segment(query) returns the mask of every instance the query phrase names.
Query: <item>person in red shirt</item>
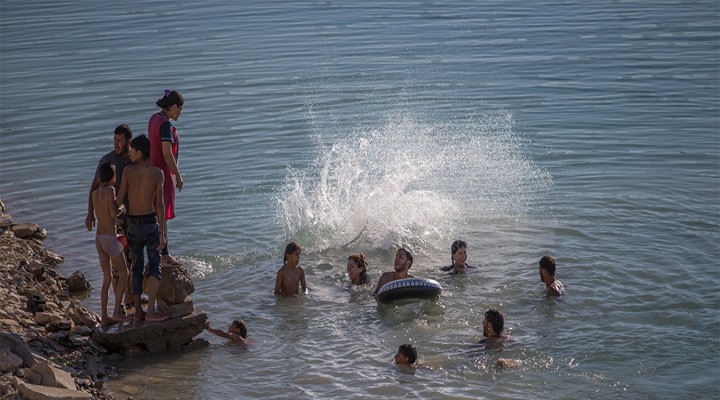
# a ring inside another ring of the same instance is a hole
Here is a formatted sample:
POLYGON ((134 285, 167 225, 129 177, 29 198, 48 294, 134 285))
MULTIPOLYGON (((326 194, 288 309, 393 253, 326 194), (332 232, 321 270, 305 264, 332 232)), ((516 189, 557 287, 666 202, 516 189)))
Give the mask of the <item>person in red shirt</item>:
MULTIPOLYGON (((150 164, 161 169, 164 176, 163 196, 165 207, 165 216, 167 221, 175 218, 175 187, 181 192, 183 185, 183 179, 178 166, 179 138, 176 128, 172 125, 171 120, 177 121, 181 114, 184 103, 184 97, 176 90, 165 90, 164 96, 155 103, 162 110, 152 115, 148 123, 148 135, 151 144, 150 159, 150 164)), ((180 266, 180 262, 169 254, 166 235, 165 246, 161 252, 163 265, 180 266)))

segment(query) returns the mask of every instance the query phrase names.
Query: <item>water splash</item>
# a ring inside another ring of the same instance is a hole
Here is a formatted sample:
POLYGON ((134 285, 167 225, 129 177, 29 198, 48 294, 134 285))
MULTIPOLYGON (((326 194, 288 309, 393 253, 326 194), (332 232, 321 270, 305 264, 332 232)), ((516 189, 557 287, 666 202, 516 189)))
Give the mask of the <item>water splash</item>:
POLYGON ((183 265, 184 267, 193 279, 202 279, 212 273, 214 269, 212 264, 207 261, 202 259, 188 256, 182 258, 183 265))
POLYGON ((515 218, 526 211, 528 203, 552 183, 549 175, 532 164, 523 153, 523 147, 513 131, 512 114, 506 113, 476 121, 453 123, 428 123, 405 116, 392 116, 381 126, 332 139, 329 144, 316 137, 317 157, 305 170, 289 169, 284 186, 277 199, 278 215, 287 236, 300 240, 306 248, 319 251, 347 246, 386 249, 400 244, 421 247, 429 240, 444 240, 463 226, 489 220, 515 218))

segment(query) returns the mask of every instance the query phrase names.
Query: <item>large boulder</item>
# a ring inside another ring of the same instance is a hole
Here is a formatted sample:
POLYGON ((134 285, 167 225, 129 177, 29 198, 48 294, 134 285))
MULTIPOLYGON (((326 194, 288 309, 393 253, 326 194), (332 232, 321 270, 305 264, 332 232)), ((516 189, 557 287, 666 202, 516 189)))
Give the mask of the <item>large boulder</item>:
POLYGON ((91 286, 89 282, 81 271, 75 271, 71 276, 67 278, 66 283, 70 292, 82 292, 90 290, 91 286))
POLYGON ((11 228, 16 237, 24 239, 30 238, 42 231, 39 225, 32 223, 21 223, 19 224, 14 224, 11 228))
POLYGON ((206 313, 193 314, 178 318, 170 319, 159 322, 137 322, 112 325, 95 329, 91 336, 92 340, 110 351, 126 354, 139 347, 150 353, 155 353, 170 350, 177 350, 192 342, 194 338, 204 330, 207 317, 206 313))
MULTIPOLYGON (((181 267, 167 266, 163 266, 161 270, 161 277, 157 293, 157 298, 168 304, 179 304, 185 302, 187 297, 195 291, 194 285, 189 275, 185 269, 181 267)), ((145 284, 148 282, 146 277, 145 284)))
POLYGON ((171 318, 175 318, 184 316, 192 314, 195 310, 194 306, 193 301, 188 298, 185 302, 178 304, 166 304, 162 299, 157 299, 158 309, 163 315, 167 315, 171 318))

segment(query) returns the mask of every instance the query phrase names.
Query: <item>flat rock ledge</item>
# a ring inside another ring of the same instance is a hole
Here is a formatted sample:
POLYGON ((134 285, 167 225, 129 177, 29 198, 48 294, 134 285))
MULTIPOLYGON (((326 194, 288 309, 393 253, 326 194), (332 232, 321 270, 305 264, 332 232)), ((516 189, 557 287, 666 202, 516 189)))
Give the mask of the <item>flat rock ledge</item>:
POLYGON ((172 350, 179 350, 191 344, 196 336, 204 330, 207 314, 194 312, 191 314, 158 322, 128 322, 95 329, 91 336, 93 341, 111 352, 116 352, 128 356, 132 356, 155 353, 172 350))

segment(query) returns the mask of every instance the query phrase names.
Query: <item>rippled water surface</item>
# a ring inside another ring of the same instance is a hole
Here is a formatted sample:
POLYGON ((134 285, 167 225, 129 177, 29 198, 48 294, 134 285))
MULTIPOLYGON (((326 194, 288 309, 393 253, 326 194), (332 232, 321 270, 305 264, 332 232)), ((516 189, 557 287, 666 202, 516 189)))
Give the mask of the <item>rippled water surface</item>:
MULTIPOLYGON (((195 279, 194 303, 220 329, 237 317, 249 322, 252 345, 243 349, 204 332, 209 347, 118 364, 108 389, 120 398, 195 399, 268 398, 716 398, 720 396, 720 9, 717 1, 483 2, 444 1, 290 2, 47 2, 6 0, 0 4, 0 196, 17 220, 38 222, 49 230, 48 246, 67 258, 61 272, 83 271, 97 289, 102 281, 91 234, 83 227, 89 185, 99 157, 112 148, 112 129, 123 122, 142 134, 164 88, 180 89, 187 101, 177 125, 181 138, 180 165, 186 185, 177 197, 178 218, 169 224, 171 251, 182 258, 195 279), (406 245, 416 253, 413 274, 436 279, 444 286, 440 301, 378 307, 368 295, 372 288, 349 290, 344 270, 348 254, 361 250, 370 260, 372 281, 391 267, 395 248, 406 245), (299 240, 310 292, 305 298, 276 299, 271 292, 287 241, 299 240), (503 310, 512 340, 499 349, 479 348, 482 315, 489 307, 503 310), (545 299, 537 273, 538 259, 552 253, 569 294, 559 300, 545 299), (436 268, 449 262, 449 244, 459 237, 469 242, 469 262, 479 268, 464 276, 443 276, 436 268), (436 369, 401 372, 390 361, 400 343, 415 342, 422 362, 436 369), (500 371, 493 365, 500 356, 522 360, 521 368, 500 371)), ((95 289, 86 302, 98 309, 99 293, 95 289)))

